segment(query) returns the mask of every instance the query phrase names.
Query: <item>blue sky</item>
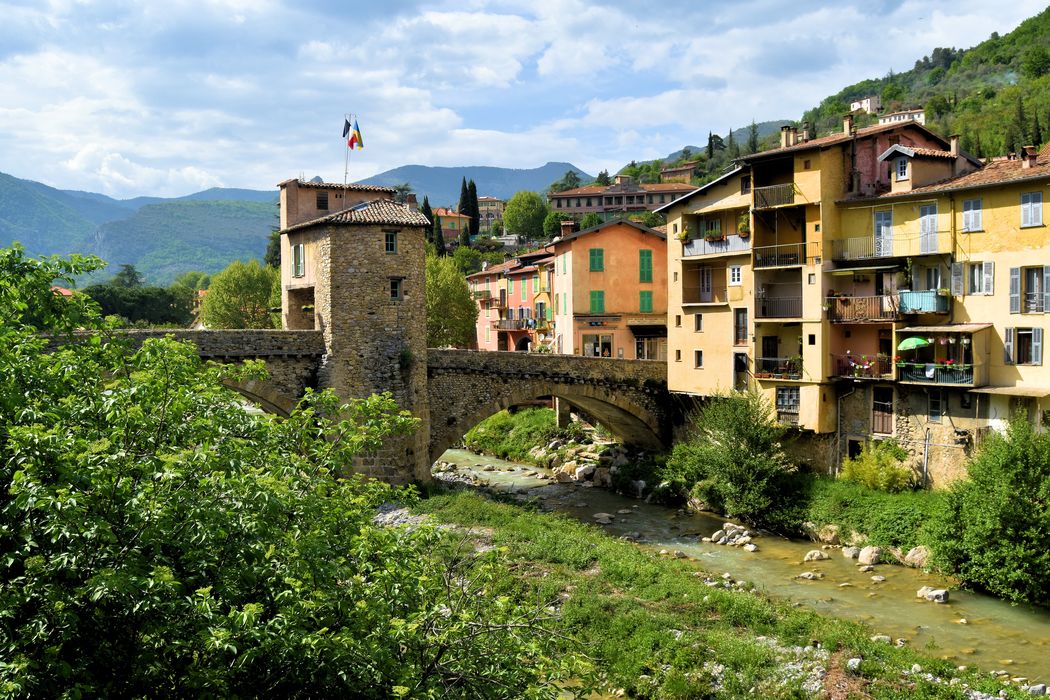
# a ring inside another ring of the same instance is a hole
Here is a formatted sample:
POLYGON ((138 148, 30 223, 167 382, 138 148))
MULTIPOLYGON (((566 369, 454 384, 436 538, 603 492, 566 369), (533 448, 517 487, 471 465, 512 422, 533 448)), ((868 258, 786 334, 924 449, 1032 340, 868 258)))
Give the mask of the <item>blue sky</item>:
POLYGON ((904 70, 937 46, 969 47, 996 31, 1004 33, 1046 6, 1042 1, 930 0, 783 3, 778 0, 621 2, 581 0, 458 0, 454 2, 285 2, 281 0, 127 1, 55 0, 0 2, 0 171, 63 188, 96 191, 117 197, 182 195, 212 186, 270 188, 285 177, 316 174, 340 182, 343 175, 342 114, 357 113, 367 148, 351 153, 351 180, 405 164, 535 167, 552 160, 571 162, 589 172, 659 156, 754 120, 793 119, 826 96, 858 80, 904 70))

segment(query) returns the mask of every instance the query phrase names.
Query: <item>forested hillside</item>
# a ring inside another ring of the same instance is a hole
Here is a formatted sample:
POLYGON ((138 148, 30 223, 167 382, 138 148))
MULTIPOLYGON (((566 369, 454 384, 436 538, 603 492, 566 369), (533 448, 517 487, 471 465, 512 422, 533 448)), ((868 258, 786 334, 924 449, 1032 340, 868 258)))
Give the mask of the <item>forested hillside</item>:
MULTIPOLYGON (((885 113, 912 107, 925 107, 927 126, 942 134, 961 134, 963 148, 974 155, 988 157, 1017 151, 1022 145, 1038 145, 1050 138, 1050 13, 1049 9, 1024 22, 1011 32, 1003 36, 993 33, 989 39, 970 49, 940 48, 919 59, 911 70, 859 82, 843 89, 803 115, 803 121, 811 122, 819 136, 841 127, 841 116, 848 111, 850 101, 872 95, 880 95, 885 113)), ((862 125, 876 122, 874 115, 866 115, 858 122, 862 125)))

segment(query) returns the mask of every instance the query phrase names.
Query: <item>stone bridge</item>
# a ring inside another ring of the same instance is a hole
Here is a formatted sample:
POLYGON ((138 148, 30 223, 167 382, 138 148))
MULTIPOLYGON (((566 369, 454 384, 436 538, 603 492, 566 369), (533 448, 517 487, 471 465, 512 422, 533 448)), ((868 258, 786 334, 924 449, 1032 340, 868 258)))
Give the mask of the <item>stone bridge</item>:
MULTIPOLYGON (((426 394, 430 421, 424 420, 419 430, 429 431, 427 468, 448 448, 457 443, 469 429, 500 410, 540 398, 553 397, 590 415, 626 443, 655 450, 670 444, 670 429, 679 419, 677 402, 668 395, 665 362, 592 358, 568 355, 431 349, 426 351, 426 394)), ((321 330, 131 330, 124 333, 137 341, 169 335, 195 343, 202 358, 220 362, 237 362, 247 359, 264 359, 271 378, 267 380, 231 383, 231 387, 268 412, 287 416, 307 387, 324 387, 326 352, 321 330)), ((407 481, 429 477, 410 465, 402 466, 399 473, 376 473, 392 481, 407 481)))

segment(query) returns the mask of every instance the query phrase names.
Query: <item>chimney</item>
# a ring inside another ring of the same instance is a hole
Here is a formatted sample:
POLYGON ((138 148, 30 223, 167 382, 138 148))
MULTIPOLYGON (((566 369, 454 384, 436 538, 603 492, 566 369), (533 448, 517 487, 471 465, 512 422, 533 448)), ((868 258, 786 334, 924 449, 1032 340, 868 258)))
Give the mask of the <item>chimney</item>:
POLYGON ((406 204, 412 207, 417 207, 417 199, 415 193, 408 193, 406 196, 406 204))
POLYGON ((793 146, 798 143, 798 135, 796 127, 792 126, 789 132, 789 145, 793 146))
POLYGON ((791 128, 788 124, 781 127, 780 140, 780 147, 784 148, 788 146, 789 134, 791 128))
POLYGON ((1036 163, 1037 155, 1037 150, 1035 146, 1028 145, 1023 147, 1022 156, 1022 168, 1029 168, 1036 163))
POLYGON ((960 152, 960 136, 956 134, 949 137, 950 143, 950 153, 954 156, 958 156, 960 152))
POLYGON ((563 220, 560 224, 560 234, 563 238, 575 232, 576 228, 576 222, 572 220, 563 220))
POLYGON ((803 123, 803 127, 801 139, 802 142, 806 142, 810 140, 810 129, 811 125, 808 121, 803 123))
POLYGON ((853 134, 854 120, 852 113, 844 115, 843 120, 843 134, 847 136, 853 134))

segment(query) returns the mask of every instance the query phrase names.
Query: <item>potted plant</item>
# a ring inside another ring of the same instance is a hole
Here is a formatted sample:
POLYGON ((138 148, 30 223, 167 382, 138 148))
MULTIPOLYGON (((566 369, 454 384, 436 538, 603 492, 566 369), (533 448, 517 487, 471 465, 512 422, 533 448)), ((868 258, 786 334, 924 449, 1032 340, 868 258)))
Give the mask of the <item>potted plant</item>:
POLYGON ((737 231, 740 238, 748 238, 751 232, 749 216, 746 214, 741 214, 738 220, 737 231))
POLYGON ((939 296, 946 297, 950 296, 950 290, 947 288, 941 288, 937 290, 938 297, 939 296))

